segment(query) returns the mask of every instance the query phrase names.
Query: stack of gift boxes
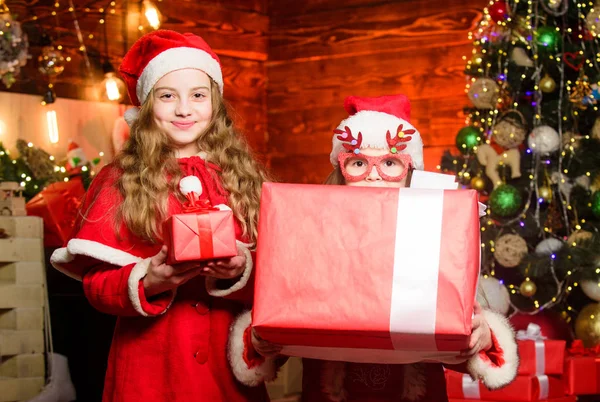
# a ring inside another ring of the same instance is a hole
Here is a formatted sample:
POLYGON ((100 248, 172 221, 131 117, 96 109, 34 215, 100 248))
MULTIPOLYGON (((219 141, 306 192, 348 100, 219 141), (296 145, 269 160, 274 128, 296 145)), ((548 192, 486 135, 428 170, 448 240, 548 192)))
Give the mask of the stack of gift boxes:
POLYGON ((517 378, 509 385, 499 390, 489 390, 482 385, 480 381, 473 380, 469 375, 446 370, 446 375, 448 395, 450 402, 458 402, 470 400, 497 401, 534 401, 567 402, 576 401, 576 395, 595 395, 600 394, 600 349, 586 349, 581 342, 576 340, 569 349, 565 350, 566 344, 565 340, 552 340, 546 339, 540 334, 539 327, 531 323, 526 331, 518 331, 517 338, 520 361, 517 378))

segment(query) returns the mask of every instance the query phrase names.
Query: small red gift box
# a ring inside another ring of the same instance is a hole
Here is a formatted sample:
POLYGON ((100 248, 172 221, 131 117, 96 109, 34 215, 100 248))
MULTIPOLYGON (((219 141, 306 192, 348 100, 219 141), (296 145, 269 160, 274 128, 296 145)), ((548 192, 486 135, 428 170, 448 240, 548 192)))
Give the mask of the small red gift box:
MULTIPOLYGON (((577 398, 574 396, 566 396, 562 397, 547 399, 538 402, 576 402, 577 398)), ((459 399, 451 398, 450 397, 449 402, 466 402, 473 401, 470 399, 459 399)), ((493 401, 481 401, 480 399, 480 402, 491 402, 493 401)), ((499 401, 495 401, 493 402, 498 402, 499 401)), ((508 401, 510 400, 505 400, 508 401)))
POLYGON ((48 186, 29 201, 26 205, 27 214, 31 216, 38 216, 42 218, 44 223, 44 247, 60 247, 64 245, 72 233, 82 199, 85 193, 84 187, 80 178, 76 177, 66 182, 57 182, 48 186))
POLYGON ((198 261, 234 257, 237 253, 233 212, 229 210, 219 210, 215 209, 191 213, 177 214, 172 216, 166 220, 163 227, 164 231, 165 243, 168 247, 168 254, 167 263, 172 264, 190 261, 198 261))
POLYGON ((530 323, 526 330, 520 330, 517 334, 518 351, 520 358, 520 363, 518 369, 518 375, 563 374, 566 342, 561 340, 547 340, 541 333, 540 327, 536 324, 530 323))
POLYGON ((569 395, 589 395, 600 394, 600 348, 587 349, 583 347, 583 343, 579 340, 575 340, 572 345, 565 361, 564 378, 566 393, 569 395))
POLYGON ((414 361, 451 359, 468 346, 479 265, 480 244, 477 193, 471 190, 441 190, 376 188, 268 183, 263 186, 259 224, 253 317, 254 328, 264 339, 284 346, 282 354, 331 360, 383 363, 398 363, 414 361))
POLYGON ((450 370, 446 370, 447 393, 449 398, 477 400, 502 401, 537 401, 555 398, 564 397, 565 395, 563 383, 560 378, 545 376, 547 375, 527 376, 517 376, 514 381, 507 386, 501 389, 492 391, 487 389, 480 381, 475 381, 467 374, 458 373, 450 370))

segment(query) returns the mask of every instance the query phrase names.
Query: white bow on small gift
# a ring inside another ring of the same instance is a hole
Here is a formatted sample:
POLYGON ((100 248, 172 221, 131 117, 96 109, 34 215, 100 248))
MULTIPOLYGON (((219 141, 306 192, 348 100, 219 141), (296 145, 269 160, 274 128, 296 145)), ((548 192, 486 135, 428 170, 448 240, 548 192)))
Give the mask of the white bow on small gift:
POLYGON ((526 340, 541 341, 547 339, 547 337, 542 335, 541 327, 534 323, 529 323, 526 330, 521 330, 517 331, 516 340, 526 340))

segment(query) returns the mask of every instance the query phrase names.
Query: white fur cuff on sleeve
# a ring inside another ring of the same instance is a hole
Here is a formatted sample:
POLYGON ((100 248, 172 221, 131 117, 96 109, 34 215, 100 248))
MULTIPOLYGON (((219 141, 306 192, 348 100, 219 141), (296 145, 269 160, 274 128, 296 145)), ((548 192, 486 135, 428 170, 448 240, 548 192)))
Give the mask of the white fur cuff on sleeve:
POLYGON ((499 348, 501 352, 499 356, 501 364, 497 364, 488 358, 483 358, 478 354, 469 359, 467 366, 469 373, 476 379, 480 379, 487 388, 492 389, 497 389, 507 385, 515 379, 519 363, 518 351, 514 331, 506 318, 499 314, 488 310, 484 310, 483 315, 498 343, 499 348))
POLYGON ((249 280, 253 269, 253 262, 251 253, 249 247, 251 245, 237 241, 236 242, 238 253, 246 256, 246 264, 244 272, 237 282, 236 282, 230 287, 226 289, 219 289, 217 285, 219 278, 207 277, 205 283, 208 294, 215 297, 224 297, 244 288, 249 280))
POLYGON ((228 355, 230 364, 235 377, 242 383, 248 386, 256 386, 266 381, 270 381, 275 378, 277 371, 276 363, 274 359, 266 359, 260 364, 253 367, 249 367, 244 358, 246 347, 244 339, 245 330, 251 325, 251 311, 246 311, 237 317, 231 327, 229 342, 229 346, 228 355))
MULTIPOLYGON (((150 264, 151 258, 147 258, 135 264, 128 279, 128 292, 129 298, 135 310, 143 316, 151 316, 155 314, 149 314, 143 309, 139 295, 139 281, 146 276, 150 264)), ((168 306, 161 314, 165 312, 172 304, 177 290, 172 290, 172 298, 168 306)))

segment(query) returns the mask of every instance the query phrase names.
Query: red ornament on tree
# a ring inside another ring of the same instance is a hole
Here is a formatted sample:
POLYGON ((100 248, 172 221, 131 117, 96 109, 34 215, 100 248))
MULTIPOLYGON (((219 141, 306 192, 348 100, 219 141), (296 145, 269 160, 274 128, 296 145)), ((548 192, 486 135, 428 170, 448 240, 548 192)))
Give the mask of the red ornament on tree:
POLYGON ((506 20, 509 14, 507 5, 505 0, 498 0, 492 5, 487 9, 492 20, 497 23, 506 20))

